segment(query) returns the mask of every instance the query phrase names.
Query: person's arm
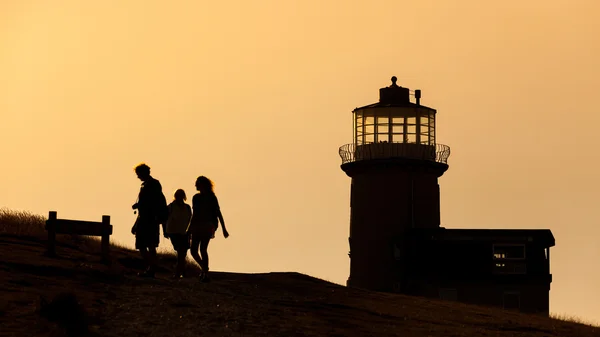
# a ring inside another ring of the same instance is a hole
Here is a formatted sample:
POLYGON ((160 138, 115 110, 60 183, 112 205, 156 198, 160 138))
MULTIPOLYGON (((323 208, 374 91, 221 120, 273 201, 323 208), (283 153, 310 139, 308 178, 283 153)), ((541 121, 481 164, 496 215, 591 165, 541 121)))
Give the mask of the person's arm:
POLYGON ((194 216, 194 207, 196 204, 196 196, 195 194, 192 198, 192 206, 188 205, 190 214, 190 219, 187 230, 186 235, 188 235, 189 238, 192 225, 192 220, 194 216))
POLYGON ((218 211, 218 220, 220 221, 222 228, 224 237, 227 238, 229 237, 229 234, 226 228, 222 213, 221 212, 220 208, 218 211))
POLYGON ((165 221, 162 225, 163 230, 163 234, 165 238, 169 238, 167 231, 168 218, 171 216, 172 212, 173 204, 171 203, 167 205, 168 214, 167 221, 165 221))
POLYGON ((186 204, 185 203, 187 211, 187 215, 186 219, 188 223, 191 221, 192 215, 192 209, 190 205, 186 204))
POLYGON ((139 198, 141 193, 141 189, 140 192, 139 191, 138 196, 135 203, 132 205, 132 209, 134 210, 138 209, 139 198))
POLYGON ((132 225, 131 233, 134 235, 136 235, 137 231, 137 227, 139 219, 139 216, 138 216, 135 221, 133 227, 132 225))
POLYGON ((229 235, 229 234, 226 228, 224 220, 217 197, 215 195, 215 200, 217 212, 218 221, 220 222, 223 230, 223 234, 226 239, 229 235))

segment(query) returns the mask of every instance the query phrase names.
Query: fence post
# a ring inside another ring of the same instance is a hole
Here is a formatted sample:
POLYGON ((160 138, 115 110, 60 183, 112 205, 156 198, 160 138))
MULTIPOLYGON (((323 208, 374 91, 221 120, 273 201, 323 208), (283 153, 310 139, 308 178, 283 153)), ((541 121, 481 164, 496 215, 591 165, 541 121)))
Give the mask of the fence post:
POLYGON ((110 258, 109 254, 110 246, 109 242, 110 232, 109 233, 110 225, 110 216, 106 215, 102 215, 102 222, 103 226, 102 231, 103 229, 101 240, 101 244, 102 260, 107 263, 110 262, 110 258))
POLYGON ((47 255, 52 257, 55 256, 55 251, 56 233, 55 228, 56 230, 57 212, 55 211, 51 211, 50 210, 48 219, 46 222, 46 228, 48 233, 47 250, 47 255))

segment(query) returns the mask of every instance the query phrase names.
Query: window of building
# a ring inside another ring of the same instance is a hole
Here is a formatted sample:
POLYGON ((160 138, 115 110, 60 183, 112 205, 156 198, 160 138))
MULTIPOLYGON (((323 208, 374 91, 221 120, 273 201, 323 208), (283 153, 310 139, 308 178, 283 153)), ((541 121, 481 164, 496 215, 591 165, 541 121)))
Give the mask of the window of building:
POLYGON ((525 244, 494 244, 493 247, 493 251, 494 259, 509 260, 521 260, 525 259, 525 244))
POLYGON ((526 263, 522 262, 507 261, 503 262, 495 262, 493 270, 495 274, 526 274, 527 272, 526 263))
POLYGON ((495 244, 493 247, 493 272, 497 274, 526 274, 527 270, 525 244, 495 244))
POLYGON ((520 309, 520 293, 517 291, 505 291, 503 295, 503 308, 506 309, 520 309))

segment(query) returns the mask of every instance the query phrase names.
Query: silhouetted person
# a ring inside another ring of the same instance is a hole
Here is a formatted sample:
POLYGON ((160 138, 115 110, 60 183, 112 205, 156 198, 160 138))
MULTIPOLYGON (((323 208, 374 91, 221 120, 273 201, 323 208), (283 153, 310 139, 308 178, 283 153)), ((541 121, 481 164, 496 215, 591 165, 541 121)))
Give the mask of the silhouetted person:
POLYGON ((138 216, 131 232, 136 236, 135 248, 139 250, 147 266, 146 270, 138 275, 144 277, 154 277, 156 265, 156 249, 159 245, 160 227, 162 208, 161 202, 164 197, 162 191, 162 187, 159 181, 153 178, 150 174, 150 167, 145 164, 141 164, 135 167, 135 172, 142 183, 137 202, 131 207, 138 210, 138 216))
POLYGON ((228 238, 229 234, 226 229, 224 221, 217 198, 213 190, 213 184, 207 177, 201 176, 197 178, 196 187, 200 193, 195 194, 192 199, 193 213, 189 229, 191 236, 191 254, 194 259, 200 266, 203 271, 199 278, 203 281, 208 281, 209 261, 207 250, 209 242, 213 238, 219 222, 222 224, 224 238, 228 238), (201 257, 197 254, 200 249, 201 257))
POLYGON ((168 205, 169 215, 166 226, 165 236, 170 239, 174 249, 177 253, 177 263, 175 272, 172 278, 182 278, 185 271, 186 257, 189 246, 189 237, 187 233, 192 215, 192 210, 189 204, 186 203, 187 198, 184 190, 178 189, 174 194, 174 201, 168 205))

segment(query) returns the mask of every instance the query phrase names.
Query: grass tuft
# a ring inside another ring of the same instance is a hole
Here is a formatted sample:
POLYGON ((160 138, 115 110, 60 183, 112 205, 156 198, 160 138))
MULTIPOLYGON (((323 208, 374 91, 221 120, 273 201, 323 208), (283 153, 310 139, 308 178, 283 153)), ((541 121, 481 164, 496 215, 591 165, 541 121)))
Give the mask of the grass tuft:
POLYGON ((583 319, 574 315, 554 313, 550 313, 550 318, 557 320, 573 323, 580 324, 592 327, 600 327, 600 325, 596 322, 583 319))
POLYGON ((30 213, 26 211, 20 211, 10 210, 6 208, 0 208, 0 234, 8 234, 20 236, 26 236, 30 237, 33 236, 37 237, 46 233, 44 228, 46 219, 43 216, 30 213))

